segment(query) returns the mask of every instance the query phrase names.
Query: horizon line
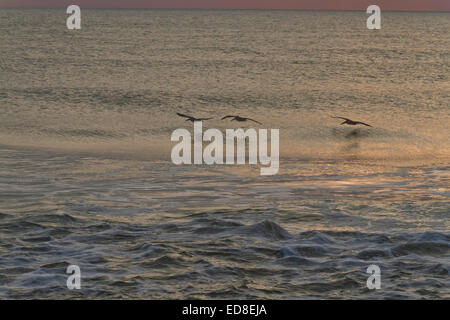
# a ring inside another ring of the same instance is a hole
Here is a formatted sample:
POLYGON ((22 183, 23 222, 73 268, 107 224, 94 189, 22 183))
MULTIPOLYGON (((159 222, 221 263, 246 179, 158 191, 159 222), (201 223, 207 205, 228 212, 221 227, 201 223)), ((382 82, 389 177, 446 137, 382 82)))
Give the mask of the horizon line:
MULTIPOLYGON (((352 12, 365 12, 367 9, 293 9, 285 8, 281 9, 273 8, 274 9, 268 8, 176 8, 160 7, 156 8, 138 7, 114 7, 110 8, 104 7, 79 7, 82 9, 105 10, 190 10, 219 11, 305 11, 309 12, 314 11, 352 12)), ((66 6, 54 7, 55 6, 49 7, 27 7, 29 6, 23 7, 6 6, 4 7, 0 6, 0 9, 28 9, 32 10, 47 9, 63 9, 67 8, 66 6)), ((442 10, 440 11, 431 9, 429 10, 395 10, 382 10, 382 12, 413 12, 436 13, 450 13, 450 10, 442 10)))

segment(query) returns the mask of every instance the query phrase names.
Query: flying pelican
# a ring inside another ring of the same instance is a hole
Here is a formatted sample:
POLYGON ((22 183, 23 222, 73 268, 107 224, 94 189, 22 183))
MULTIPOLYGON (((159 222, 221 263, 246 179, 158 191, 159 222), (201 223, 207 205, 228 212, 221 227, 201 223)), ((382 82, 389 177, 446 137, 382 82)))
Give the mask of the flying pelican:
POLYGON ((209 120, 213 118, 197 118, 190 116, 182 114, 177 112, 177 115, 181 117, 187 118, 186 121, 189 121, 193 122, 198 121, 209 120))
POLYGON ((226 118, 232 118, 231 122, 232 121, 244 122, 247 121, 247 120, 252 121, 261 125, 263 124, 258 121, 254 120, 250 118, 243 117, 231 115, 229 115, 224 117, 220 120, 228 119, 226 118))
POLYGON ((354 121, 350 119, 342 117, 331 117, 333 118, 346 120, 340 124, 343 125, 343 124, 352 125, 356 125, 361 124, 369 127, 373 127, 371 125, 358 121, 354 121))

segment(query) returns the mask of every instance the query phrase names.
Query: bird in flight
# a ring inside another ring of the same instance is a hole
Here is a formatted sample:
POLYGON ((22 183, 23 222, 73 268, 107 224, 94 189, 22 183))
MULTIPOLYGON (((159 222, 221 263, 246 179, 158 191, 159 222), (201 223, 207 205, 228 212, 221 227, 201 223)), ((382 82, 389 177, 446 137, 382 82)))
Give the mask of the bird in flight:
POLYGON ((226 118, 232 118, 231 122, 232 121, 244 122, 248 120, 248 121, 252 121, 261 125, 263 124, 258 121, 254 120, 250 118, 243 117, 231 115, 229 115, 224 117, 220 120, 228 119, 226 118))
POLYGON ((209 120, 213 118, 197 118, 190 116, 182 114, 177 112, 177 115, 184 118, 187 118, 186 121, 190 121, 193 122, 198 121, 209 120))
POLYGON ((343 124, 352 125, 356 125, 361 124, 369 127, 373 127, 372 126, 363 122, 358 121, 354 121, 350 119, 342 117, 331 117, 333 118, 346 120, 340 124, 343 125, 343 124))

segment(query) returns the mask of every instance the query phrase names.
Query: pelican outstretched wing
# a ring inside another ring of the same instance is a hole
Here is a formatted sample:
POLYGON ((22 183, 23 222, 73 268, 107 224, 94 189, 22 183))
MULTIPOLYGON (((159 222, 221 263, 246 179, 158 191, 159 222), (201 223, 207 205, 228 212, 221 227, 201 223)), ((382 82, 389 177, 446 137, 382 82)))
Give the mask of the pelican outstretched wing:
POLYGON ((364 125, 369 127, 373 127, 372 126, 366 123, 358 121, 354 121, 350 119, 343 117, 338 117, 332 116, 332 118, 341 119, 347 121, 342 123, 343 124, 345 124, 348 120, 349 124, 359 124, 364 125))
POLYGON ((177 112, 177 114, 178 116, 190 119, 196 119, 194 117, 188 116, 177 112))
POLYGON ((226 116, 220 119, 223 120, 229 118, 234 118, 237 116, 229 115, 227 116, 226 116))
POLYGON ((369 127, 373 127, 372 126, 363 122, 356 121, 357 124, 361 124, 369 127))
POLYGON ((250 118, 246 118, 247 120, 252 121, 261 125, 262 125, 262 123, 253 119, 250 118))

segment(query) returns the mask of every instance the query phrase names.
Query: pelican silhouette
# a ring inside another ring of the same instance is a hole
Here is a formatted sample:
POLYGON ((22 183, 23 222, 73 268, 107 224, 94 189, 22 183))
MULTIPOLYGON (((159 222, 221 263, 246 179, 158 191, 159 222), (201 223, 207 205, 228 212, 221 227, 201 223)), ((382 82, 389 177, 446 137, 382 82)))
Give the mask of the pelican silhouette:
POLYGON ((229 115, 224 117, 220 120, 228 119, 226 118, 232 118, 231 122, 232 121, 244 122, 248 120, 248 121, 252 121, 261 125, 263 124, 258 121, 254 120, 250 118, 243 117, 231 115, 229 115))
POLYGON ((372 126, 363 122, 358 121, 354 121, 350 119, 342 117, 331 117, 333 118, 346 120, 340 124, 343 125, 343 124, 352 125, 356 125, 361 124, 369 127, 373 127, 372 126))
POLYGON ((186 121, 189 121, 193 122, 198 121, 209 120, 213 118, 197 118, 190 116, 182 114, 177 112, 177 115, 181 117, 187 118, 186 121))

